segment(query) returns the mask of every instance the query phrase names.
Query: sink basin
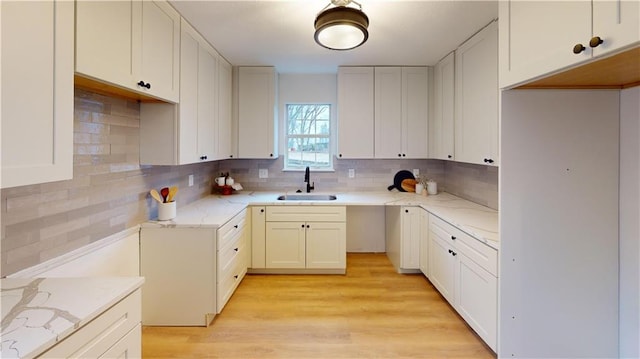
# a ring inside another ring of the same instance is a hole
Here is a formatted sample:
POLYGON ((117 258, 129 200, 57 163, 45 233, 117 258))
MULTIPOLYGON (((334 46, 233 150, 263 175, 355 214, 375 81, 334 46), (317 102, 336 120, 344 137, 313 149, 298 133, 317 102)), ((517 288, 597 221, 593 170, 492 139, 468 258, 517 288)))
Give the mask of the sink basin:
POLYGON ((336 200, 338 196, 327 194, 289 194, 285 195, 281 195, 276 199, 284 201, 329 201, 336 200))

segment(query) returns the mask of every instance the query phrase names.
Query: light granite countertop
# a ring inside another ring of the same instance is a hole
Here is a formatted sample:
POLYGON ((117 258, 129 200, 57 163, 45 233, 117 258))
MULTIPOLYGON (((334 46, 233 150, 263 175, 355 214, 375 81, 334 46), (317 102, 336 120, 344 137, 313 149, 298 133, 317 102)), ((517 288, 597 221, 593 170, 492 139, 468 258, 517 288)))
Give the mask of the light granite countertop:
POLYGON ((32 358, 41 354, 49 348, 70 335, 141 286, 145 279, 141 277, 97 277, 92 278, 20 278, 0 279, 2 317, 0 358, 32 358))
MULTIPOLYGON (((367 192, 330 192, 338 196, 336 200, 328 201, 283 201, 277 200, 278 196, 284 194, 293 194, 293 192, 240 191, 230 195, 212 195, 182 207, 178 207, 177 215, 174 219, 166 221, 150 221, 142 224, 142 227, 203 227, 216 228, 224 224, 246 207, 253 205, 289 205, 352 206, 419 206, 423 208, 470 235, 494 248, 499 250, 498 211, 472 202, 444 192, 433 195, 424 196, 413 193, 393 191, 367 192)), ((323 194, 323 192, 315 192, 311 194, 323 194)))

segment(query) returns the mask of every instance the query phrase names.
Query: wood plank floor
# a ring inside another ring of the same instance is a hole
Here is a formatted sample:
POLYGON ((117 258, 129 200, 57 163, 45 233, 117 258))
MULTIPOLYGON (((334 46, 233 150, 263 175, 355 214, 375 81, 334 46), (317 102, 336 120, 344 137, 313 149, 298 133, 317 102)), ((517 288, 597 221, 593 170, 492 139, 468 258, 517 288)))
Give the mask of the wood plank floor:
POLYGON ((143 327, 142 347, 144 358, 495 358, 495 355, 452 309, 423 275, 400 275, 395 272, 385 254, 350 254, 347 258, 347 275, 247 275, 221 314, 217 316, 210 327, 143 327))

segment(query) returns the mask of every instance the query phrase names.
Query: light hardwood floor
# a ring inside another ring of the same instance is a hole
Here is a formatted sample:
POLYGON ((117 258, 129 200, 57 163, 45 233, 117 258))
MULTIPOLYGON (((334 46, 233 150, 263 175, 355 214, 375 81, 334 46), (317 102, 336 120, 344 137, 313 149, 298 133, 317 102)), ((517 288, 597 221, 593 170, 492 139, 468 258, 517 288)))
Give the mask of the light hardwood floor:
POLYGON ((495 358, 495 355, 452 309, 423 275, 402 275, 395 272, 385 254, 349 254, 347 258, 347 275, 247 275, 226 306, 209 327, 143 327, 143 357, 152 358, 495 358))

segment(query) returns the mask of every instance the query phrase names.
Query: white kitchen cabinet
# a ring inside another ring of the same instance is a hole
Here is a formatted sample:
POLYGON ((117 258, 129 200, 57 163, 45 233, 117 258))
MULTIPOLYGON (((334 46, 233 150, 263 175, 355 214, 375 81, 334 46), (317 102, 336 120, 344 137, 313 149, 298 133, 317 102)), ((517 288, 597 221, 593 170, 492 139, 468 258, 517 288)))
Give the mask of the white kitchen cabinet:
POLYGON ((216 159, 227 159, 235 157, 232 141, 232 65, 219 55, 217 63, 217 79, 218 113, 217 146, 216 159))
POLYGON ((399 273, 420 273, 420 254, 421 220, 421 214, 424 210, 419 207, 399 206, 387 206, 385 210, 386 224, 386 253, 391 262, 399 273))
POLYGON ((217 229, 217 271, 216 275, 217 281, 217 287, 216 291, 217 295, 217 313, 220 313, 246 274, 250 259, 250 249, 248 241, 249 229, 247 222, 250 222, 251 212, 245 210, 217 229))
POLYGON ((251 207, 251 264, 249 268, 256 269, 266 268, 266 259, 265 255, 266 247, 266 207, 262 206, 251 207))
POLYGON ((180 98, 180 104, 156 103, 142 103, 140 121, 140 160, 141 164, 164 165, 177 165, 217 160, 218 140, 218 102, 217 91, 218 87, 217 68, 218 54, 195 29, 183 19, 181 27, 180 98))
POLYGON ((420 252, 419 257, 419 266, 420 270, 427 278, 430 276, 429 273, 429 212, 423 209, 420 213, 420 224, 421 228, 420 231, 419 248, 420 252))
POLYGON ((374 91, 374 121, 375 125, 374 152, 375 158, 426 158, 428 154, 428 124, 427 120, 428 102, 428 67, 376 67, 374 77, 375 84, 374 91))
POLYGON ((266 208, 265 242, 265 269, 291 269, 319 271, 329 273, 343 273, 346 269, 346 208, 342 206, 270 206, 266 208))
POLYGON ((2 91, 1 108, 2 125, 1 174, 0 187, 5 188, 70 179, 73 177, 73 99, 74 4, 66 1, 51 1, 29 2, 1 2, 2 91))
POLYGON ((590 1, 511 1, 499 2, 500 34, 500 88, 508 88, 560 71, 603 55, 610 54, 629 47, 637 45, 640 41, 640 3, 636 1, 604 1, 600 0, 590 1), (604 42, 592 48, 589 41, 594 37, 600 37, 604 42), (575 53, 573 47, 581 45, 584 49, 575 53), (540 18, 545 18, 544 26, 540 26, 540 18))
POLYGON ((437 217, 430 214, 429 219, 429 280, 443 296, 471 327, 489 346, 492 350, 497 351, 497 267, 498 259, 496 250, 482 243, 437 217))
POLYGON ((433 71, 434 82, 433 107, 433 117, 429 122, 430 126, 429 133, 429 158, 447 160, 454 160, 454 114, 455 82, 455 53, 451 52, 436 64, 433 71))
POLYGON ((494 21, 460 46, 455 52, 455 161, 497 166, 499 165, 498 151, 498 23, 494 21))
POLYGON ((76 1, 76 47, 75 70, 77 74, 170 102, 179 102, 180 25, 181 17, 166 1, 134 1, 76 1))
POLYGON ((338 105, 338 140, 337 157, 343 159, 374 159, 374 67, 339 67, 338 72, 338 87, 337 91, 338 105))
POLYGON ((274 67, 239 67, 238 72, 238 157, 246 159, 274 159, 278 157, 277 134, 276 81, 276 72, 274 67))

